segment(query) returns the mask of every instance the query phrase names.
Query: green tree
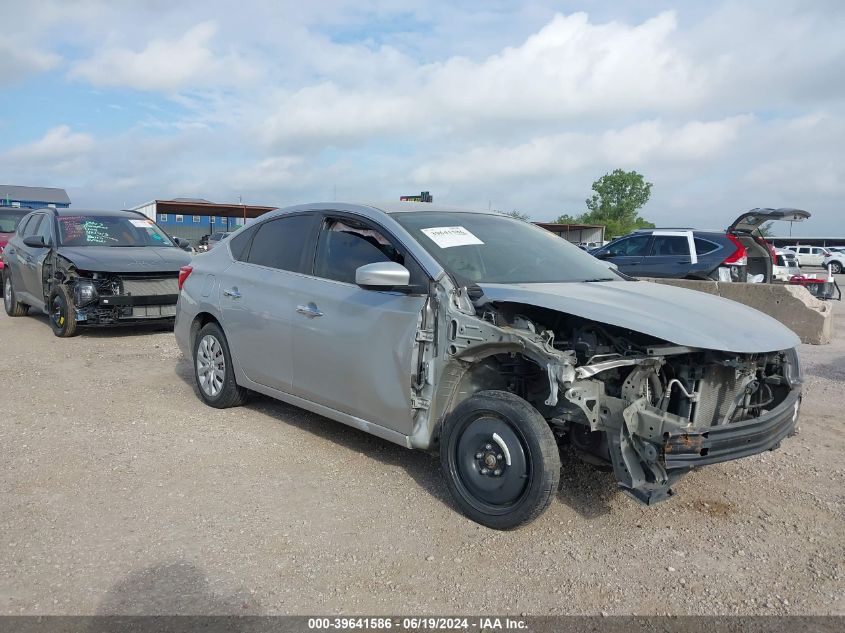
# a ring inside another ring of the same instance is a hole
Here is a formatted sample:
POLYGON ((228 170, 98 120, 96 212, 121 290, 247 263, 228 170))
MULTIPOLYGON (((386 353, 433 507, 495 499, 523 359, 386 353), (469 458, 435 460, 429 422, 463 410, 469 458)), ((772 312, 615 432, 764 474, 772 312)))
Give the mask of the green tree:
POLYGON ((626 234, 638 228, 653 228, 655 225, 638 215, 638 211, 649 201, 652 183, 646 182, 643 176, 635 171, 627 172, 617 168, 612 172, 604 175, 592 184, 593 195, 585 201, 588 211, 578 219, 584 224, 602 224, 606 226, 606 233, 610 236, 618 236, 626 234))
POLYGON ((528 214, 520 212, 515 209, 511 211, 505 212, 503 214, 520 220, 526 221, 530 221, 530 217, 528 214))
POLYGON ((581 220, 584 214, 580 216, 576 217, 569 214, 561 214, 558 218, 554 220, 554 223, 565 224, 575 224, 582 223, 581 220))
POLYGON ((756 229, 761 237, 769 237, 773 235, 773 227, 774 223, 770 221, 763 224, 756 229))

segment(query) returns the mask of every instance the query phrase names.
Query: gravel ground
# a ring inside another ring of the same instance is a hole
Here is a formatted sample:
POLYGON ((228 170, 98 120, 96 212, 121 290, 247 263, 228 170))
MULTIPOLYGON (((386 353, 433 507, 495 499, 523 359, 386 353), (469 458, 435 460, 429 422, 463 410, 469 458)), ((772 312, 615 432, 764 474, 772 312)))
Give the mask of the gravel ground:
POLYGON ((193 392, 189 363, 181 357, 170 332, 146 329, 92 331, 66 341, 53 337, 44 317, 0 318, 0 346, 4 367, 0 395, 0 614, 302 613, 723 614, 845 614, 845 471, 842 411, 845 406, 845 311, 837 304, 838 338, 829 346, 800 348, 807 378, 800 433, 778 451, 704 469, 681 480, 675 498, 648 509, 616 491, 612 475, 566 458, 558 498, 539 520, 515 532, 497 533, 470 522, 455 510, 434 457, 402 448, 312 414, 261 397, 240 409, 220 411, 204 407, 193 392))

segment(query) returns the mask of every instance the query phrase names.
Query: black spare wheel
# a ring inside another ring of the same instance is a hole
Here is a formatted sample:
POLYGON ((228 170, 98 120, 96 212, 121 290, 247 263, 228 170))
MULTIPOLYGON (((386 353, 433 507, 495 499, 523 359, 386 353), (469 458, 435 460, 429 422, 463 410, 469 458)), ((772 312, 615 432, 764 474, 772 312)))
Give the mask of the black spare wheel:
POLYGON ((509 392, 491 390, 478 393, 459 404, 446 420, 440 440, 440 456, 448 487, 463 512, 474 521, 495 529, 511 529, 533 520, 547 508, 558 488, 561 464, 558 449, 550 427, 536 409, 523 399, 509 392))
POLYGON ((55 335, 59 337, 69 337, 74 336, 77 332, 76 314, 75 309, 70 291, 66 286, 60 284, 53 287, 50 293, 48 303, 48 313, 51 327, 55 335))

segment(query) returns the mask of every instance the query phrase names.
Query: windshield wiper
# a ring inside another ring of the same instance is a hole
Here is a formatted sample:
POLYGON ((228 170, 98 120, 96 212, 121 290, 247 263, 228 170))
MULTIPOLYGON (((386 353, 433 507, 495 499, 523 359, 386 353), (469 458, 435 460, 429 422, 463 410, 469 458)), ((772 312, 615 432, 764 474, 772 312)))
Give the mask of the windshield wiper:
POLYGON ((614 281, 614 279, 612 278, 593 278, 595 279, 590 279, 582 280, 583 283, 604 282, 607 281, 614 281))

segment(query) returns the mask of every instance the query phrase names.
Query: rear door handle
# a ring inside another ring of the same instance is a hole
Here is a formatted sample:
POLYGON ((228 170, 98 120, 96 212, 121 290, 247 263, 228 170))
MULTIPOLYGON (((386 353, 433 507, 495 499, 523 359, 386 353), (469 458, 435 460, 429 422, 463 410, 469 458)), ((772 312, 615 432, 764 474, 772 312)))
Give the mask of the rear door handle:
POLYGON ((296 308, 296 312, 305 316, 312 318, 323 316, 324 314, 312 301, 306 305, 298 305, 296 308))
POLYGON ((224 296, 227 296, 236 299, 240 298, 242 296, 236 287, 232 287, 234 288, 224 290, 223 292, 224 296))

